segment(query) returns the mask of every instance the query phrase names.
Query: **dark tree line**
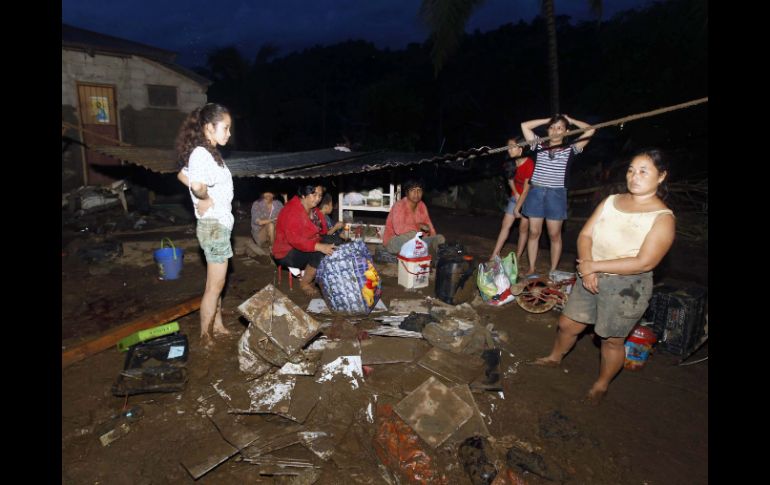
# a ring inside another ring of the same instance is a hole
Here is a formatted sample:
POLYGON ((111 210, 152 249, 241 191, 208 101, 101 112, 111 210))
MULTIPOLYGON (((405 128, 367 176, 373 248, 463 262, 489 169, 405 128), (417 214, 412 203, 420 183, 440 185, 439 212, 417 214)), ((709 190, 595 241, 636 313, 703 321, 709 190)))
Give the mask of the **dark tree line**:
MULTIPOLYGON (((323 148, 348 140, 357 150, 382 149, 448 152, 484 145, 501 146, 509 135, 520 134, 519 122, 549 115, 548 45, 542 16, 528 23, 507 24, 487 33, 474 32, 464 36, 456 51, 435 77, 429 42, 411 44, 401 50, 377 49, 372 43, 361 40, 311 48, 281 56, 280 45, 266 44, 252 60, 245 59, 235 47, 225 47, 210 53, 206 67, 197 70, 214 81, 208 92, 209 100, 226 104, 234 111, 234 149, 256 151, 293 151, 323 148)), ((708 96, 707 53, 708 14, 705 0, 671 0, 642 9, 622 12, 610 19, 572 24, 567 16, 556 16, 559 49, 560 109, 574 117, 594 123, 708 96)), ((689 171, 707 168, 707 104, 702 106, 599 131, 584 158, 609 166, 636 147, 654 145, 676 151, 689 171)))

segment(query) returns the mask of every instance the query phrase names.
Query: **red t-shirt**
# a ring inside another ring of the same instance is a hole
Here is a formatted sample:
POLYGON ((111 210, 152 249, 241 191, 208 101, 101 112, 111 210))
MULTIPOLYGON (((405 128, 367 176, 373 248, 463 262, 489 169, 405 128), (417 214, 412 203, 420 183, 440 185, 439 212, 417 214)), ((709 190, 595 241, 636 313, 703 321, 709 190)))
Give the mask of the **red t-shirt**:
POLYGON ((423 201, 418 202, 414 212, 411 210, 408 198, 404 197, 401 200, 397 201, 391 209, 387 217, 385 229, 383 237, 383 244, 387 244, 392 237, 412 231, 421 231, 420 225, 424 223, 430 227, 430 232, 424 236, 432 236, 436 235, 436 231, 428 214, 427 208, 423 201))
POLYGON ((279 213, 276 223, 276 233, 272 252, 276 259, 284 258, 292 248, 305 252, 315 252, 315 244, 320 241, 320 236, 326 232, 325 221, 322 217, 322 227, 320 228, 314 224, 302 205, 299 196, 294 196, 279 213))
POLYGON ((533 174, 535 166, 534 162, 530 157, 526 157, 524 162, 519 166, 517 168, 514 175, 514 184, 519 194, 523 192, 524 188, 524 184, 526 180, 531 178, 533 174))

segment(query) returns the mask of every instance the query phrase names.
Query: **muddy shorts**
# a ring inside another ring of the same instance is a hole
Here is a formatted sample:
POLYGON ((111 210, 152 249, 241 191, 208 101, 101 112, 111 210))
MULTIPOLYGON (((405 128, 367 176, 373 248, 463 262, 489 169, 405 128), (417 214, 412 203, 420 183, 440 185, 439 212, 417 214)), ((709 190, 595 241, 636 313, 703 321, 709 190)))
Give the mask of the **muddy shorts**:
POLYGON ((578 278, 570 294, 566 305, 562 313, 569 318, 581 323, 595 325, 594 332, 602 338, 615 337, 627 337, 635 325, 641 318, 646 310, 652 294, 652 272, 633 275, 615 275, 599 274, 599 292, 595 295, 586 290, 582 283, 582 278, 578 278))
POLYGON ((233 256, 232 246, 230 241, 231 231, 221 224, 215 219, 198 219, 197 224, 196 233, 199 244, 203 250, 208 263, 224 263, 233 256))

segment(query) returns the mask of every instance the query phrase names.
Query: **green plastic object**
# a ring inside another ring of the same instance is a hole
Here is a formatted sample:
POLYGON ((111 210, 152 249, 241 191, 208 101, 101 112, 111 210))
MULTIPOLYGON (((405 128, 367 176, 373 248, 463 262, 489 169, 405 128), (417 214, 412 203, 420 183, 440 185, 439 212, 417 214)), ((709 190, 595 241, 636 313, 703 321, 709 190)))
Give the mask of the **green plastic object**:
POLYGON ((177 321, 172 322, 155 327, 139 331, 131 335, 120 340, 117 345, 118 351, 123 352, 127 351, 132 346, 140 342, 167 335, 179 331, 180 327, 177 321))

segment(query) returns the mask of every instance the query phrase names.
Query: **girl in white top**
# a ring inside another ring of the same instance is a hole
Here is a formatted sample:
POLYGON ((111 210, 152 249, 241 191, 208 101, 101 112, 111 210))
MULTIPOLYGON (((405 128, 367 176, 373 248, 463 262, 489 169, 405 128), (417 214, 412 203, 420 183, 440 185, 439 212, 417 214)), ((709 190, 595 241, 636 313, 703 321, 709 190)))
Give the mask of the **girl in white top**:
POLYGON ((646 150, 633 157, 626 174, 628 193, 608 196, 596 209, 579 234, 577 244, 578 248, 577 271, 580 278, 572 292, 560 318, 557 334, 551 354, 536 360, 531 364, 557 367, 574 345, 579 334, 590 324, 595 325, 595 333, 602 338, 600 374, 586 396, 589 402, 598 403, 606 393, 609 383, 623 367, 625 357, 624 342, 646 309, 652 292, 652 272, 671 248, 675 235, 675 219, 672 212, 662 201, 668 171, 658 150, 646 150))
POLYGON ((179 180, 189 187, 197 221, 196 234, 207 261, 207 280, 200 307, 201 345, 205 348, 212 344, 215 335, 225 335, 231 333, 223 326, 221 303, 221 295, 225 282, 229 257, 233 255, 230 239, 234 221, 232 211, 233 187, 232 176, 217 148, 226 144, 230 137, 231 117, 227 108, 213 102, 192 111, 181 127, 176 145, 179 158, 185 165, 178 175, 179 180))

